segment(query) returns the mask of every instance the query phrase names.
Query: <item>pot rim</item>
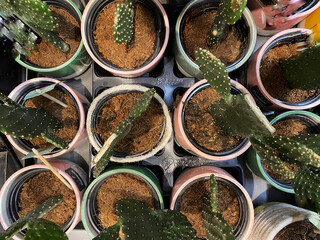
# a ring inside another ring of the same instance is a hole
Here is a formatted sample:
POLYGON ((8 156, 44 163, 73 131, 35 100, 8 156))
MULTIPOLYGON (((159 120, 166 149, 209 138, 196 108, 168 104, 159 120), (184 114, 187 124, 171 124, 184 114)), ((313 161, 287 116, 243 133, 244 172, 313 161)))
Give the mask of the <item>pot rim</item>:
MULTIPOLYGON (((251 145, 250 141, 247 139, 245 144, 241 148, 236 151, 232 153, 227 155, 221 156, 210 155, 202 151, 192 144, 187 135, 184 129, 182 121, 182 114, 184 107, 185 102, 193 91, 207 82, 208 81, 204 79, 199 81, 188 89, 184 94, 177 107, 174 112, 174 128, 175 138, 179 144, 186 150, 198 156, 211 160, 220 161, 225 160, 229 160, 237 157, 245 152, 251 145)), ((231 84, 241 91, 241 92, 249 94, 248 90, 244 88, 241 84, 231 79, 231 84)))
MULTIPOLYGON (((112 156, 110 161, 117 162, 135 162, 139 161, 144 160, 155 155, 159 151, 165 147, 166 143, 170 140, 172 133, 172 124, 171 119, 168 108, 164 101, 159 94, 155 93, 154 98, 160 104, 163 111, 165 124, 163 134, 160 140, 157 145, 150 149, 147 153, 135 156, 129 157, 131 156, 125 157, 118 157, 112 156)), ((92 118, 97 116, 93 116, 94 111, 99 103, 107 96, 116 93, 128 92, 133 91, 145 92, 151 88, 140 85, 134 84, 123 84, 105 90, 96 97, 92 102, 90 106, 88 111, 86 124, 89 141, 96 151, 99 151, 102 147, 95 141, 94 134, 92 127, 92 118)))
MULTIPOLYGON (((59 163, 56 161, 51 161, 52 166, 65 178, 72 187, 76 198, 76 208, 74 212, 74 219, 69 228, 65 231, 67 235, 68 234, 74 229, 80 220, 81 218, 80 210, 81 208, 81 195, 76 183, 75 182, 66 172, 60 169, 59 168, 59 163)), ((35 169, 45 169, 49 171, 51 170, 46 166, 44 164, 40 163, 41 164, 37 164, 22 168, 11 175, 6 181, 2 187, 0 192, 0 207, 2 202, 6 200, 5 196, 8 194, 5 194, 8 187, 12 185, 15 180, 16 177, 29 171, 35 169)), ((4 223, 2 218, 0 218, 1 225, 2 225, 4 229, 6 229, 11 226, 8 226, 4 223)), ((20 238, 16 237, 16 234, 13 238, 17 240, 20 240, 20 238)), ((2 215, 1 212, 0 210, 0 214, 2 215)))
MULTIPOLYGON (((75 105, 77 105, 79 117, 79 127, 77 133, 73 139, 69 144, 69 148, 67 149, 61 149, 56 153, 42 156, 45 158, 54 158, 62 155, 74 149, 77 144, 83 137, 83 132, 85 132, 85 112, 84 108, 83 103, 88 103, 88 102, 85 98, 80 99, 79 94, 78 92, 66 84, 55 79, 43 77, 38 77, 40 78, 36 78, 28 80, 20 84, 15 88, 11 91, 8 97, 12 99, 16 93, 17 92, 27 86, 34 83, 41 82, 57 83, 71 94, 75 101, 74 100, 75 105)), ((29 153, 22 148, 15 142, 13 137, 9 135, 6 135, 7 138, 12 145, 20 152, 25 155, 29 153)))
POLYGON ((87 4, 83 13, 83 17, 81 23, 81 32, 84 45, 88 53, 93 60, 97 64, 104 69, 115 75, 125 77, 137 77, 142 75, 150 70, 160 62, 168 44, 169 38, 169 20, 164 8, 161 3, 157 0, 152 0, 158 8, 159 12, 163 18, 165 35, 163 44, 160 50, 153 60, 146 65, 140 68, 131 70, 124 70, 119 68, 115 69, 104 63, 99 60, 95 55, 93 49, 91 49, 88 43, 87 38, 86 24, 89 13, 94 6, 94 3, 98 0, 90 0, 88 4, 87 4))

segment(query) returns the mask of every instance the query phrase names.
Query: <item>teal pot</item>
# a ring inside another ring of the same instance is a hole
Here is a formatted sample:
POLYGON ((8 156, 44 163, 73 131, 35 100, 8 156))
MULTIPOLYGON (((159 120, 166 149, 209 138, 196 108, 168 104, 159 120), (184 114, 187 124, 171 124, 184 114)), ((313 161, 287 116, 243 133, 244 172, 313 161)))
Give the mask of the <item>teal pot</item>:
POLYGON ((258 240, 256 239, 265 240, 273 240, 276 235, 284 228, 290 224, 295 222, 307 220, 309 221, 319 228, 320 228, 320 217, 317 213, 284 203, 268 203, 263 205, 256 208, 255 211, 254 227, 248 240, 258 240))
MULTIPOLYGON (((28 69, 37 72, 42 75, 55 78, 64 79, 68 79, 76 77, 83 73, 90 66, 91 60, 83 45, 82 39, 74 55, 66 62, 61 65, 54 67, 50 68, 46 68, 40 67, 26 60, 23 55, 18 55, 14 58, 19 64, 28 69)), ((79 24, 80 26, 81 22, 82 14, 78 8, 72 1, 66 0, 46 0, 47 4, 50 5, 67 10, 70 13, 74 16, 79 24)))
MULTIPOLYGON (((194 9, 199 8, 208 3, 212 3, 212 7, 217 8, 220 1, 208 0, 193 0, 188 3, 183 9, 180 14, 177 20, 175 27, 175 38, 173 42, 173 48, 176 62, 179 69, 183 74, 189 77, 193 76, 201 80, 203 77, 199 69, 197 64, 191 60, 185 51, 183 46, 182 39, 182 33, 189 15, 194 9)), ((243 35, 245 44, 245 49, 241 56, 233 63, 227 66, 227 71, 231 72, 237 69, 243 65, 247 61, 251 55, 254 49, 256 41, 257 35, 256 26, 253 18, 248 8, 245 8, 241 17, 237 22, 236 26, 243 35)))
MULTIPOLYGON (((279 181, 271 177, 267 172, 263 166, 261 159, 251 147, 246 154, 247 164, 253 173, 267 181, 271 185, 280 190, 289 193, 294 193, 291 183, 286 181, 279 181)), ((273 124, 278 121, 290 119, 295 119, 300 121, 309 127, 312 133, 320 133, 320 117, 313 113, 306 111, 288 111, 278 115, 271 120, 270 123, 273 124)))
POLYGON ((117 174, 124 174, 122 173, 132 174, 140 178, 149 185, 152 191, 155 202, 155 209, 164 209, 164 204, 162 196, 161 189, 159 182, 155 175, 148 169, 144 167, 138 166, 122 166, 120 167, 113 167, 108 169, 91 183, 86 190, 82 201, 81 212, 82 222, 89 236, 93 238, 98 235, 101 230, 103 229, 97 216, 98 212, 96 204, 96 199, 98 191, 103 183, 110 177, 117 174))

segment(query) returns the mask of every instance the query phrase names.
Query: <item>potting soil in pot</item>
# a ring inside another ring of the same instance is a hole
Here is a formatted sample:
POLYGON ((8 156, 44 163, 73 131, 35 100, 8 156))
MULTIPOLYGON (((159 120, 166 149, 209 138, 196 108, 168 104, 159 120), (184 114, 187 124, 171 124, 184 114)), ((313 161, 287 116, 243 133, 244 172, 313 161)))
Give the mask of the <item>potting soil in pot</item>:
POLYGON ((299 221, 290 224, 281 230, 273 239, 274 240, 320 240, 320 234, 318 229, 311 223, 307 221, 299 221), (318 233, 314 232, 318 230, 318 233))
POLYGON ((200 11, 204 11, 204 9, 210 6, 210 4, 206 4, 199 9, 195 9, 191 14, 186 21, 186 24, 183 30, 183 36, 182 40, 183 46, 188 56, 195 62, 195 53, 198 48, 208 49, 210 52, 222 61, 225 65, 229 65, 233 63, 240 57, 244 50, 243 41, 241 34, 234 25, 226 28, 227 32, 225 38, 221 39, 218 43, 210 47, 207 44, 207 35, 211 27, 216 14, 216 10, 208 10, 198 16, 197 15, 200 11))
MULTIPOLYGON (((128 135, 115 145, 115 152, 124 153, 131 155, 140 153, 148 150, 155 146, 159 141, 163 130, 164 118, 163 110, 159 104, 152 100, 146 111, 142 113, 142 115, 135 120, 132 128, 128 135)), ((119 125, 121 121, 127 117, 135 102, 141 97, 142 93, 132 92, 130 93, 119 94, 107 100, 99 117, 99 122, 95 130, 96 133, 99 134, 103 141, 106 141, 110 135, 119 125)))
POLYGON ((36 47, 36 49, 29 52, 27 58, 27 60, 33 63, 38 66, 46 68, 50 68, 58 66, 68 61, 74 54, 78 48, 81 40, 81 36, 79 23, 77 21, 70 13, 63 9, 50 6, 49 7, 52 12, 54 16, 58 19, 58 26, 57 35, 65 41, 70 46, 70 50, 68 53, 64 53, 47 41, 43 39, 41 41, 36 47))
POLYGON ((291 44, 289 45, 284 45, 278 46, 268 51, 263 57, 261 61, 260 68, 260 76, 263 84, 267 92, 273 97, 279 100, 289 103, 296 103, 301 101, 316 94, 317 90, 308 90, 294 89, 289 86, 282 73, 281 67, 280 63, 284 60, 289 58, 289 57, 298 55, 297 46, 296 44, 291 44))
POLYGON ((239 144, 242 138, 238 136, 231 136, 224 132, 215 122, 212 116, 209 111, 210 106, 221 98, 212 87, 208 87, 196 93, 187 103, 185 107, 185 114, 184 121, 187 132, 191 139, 195 141, 199 145, 204 148, 215 152, 231 150, 232 149, 239 144))
MULTIPOLYGON (((188 187, 182 195, 181 199, 180 208, 180 212, 186 216, 196 231, 199 238, 206 238, 205 230, 203 226, 202 215, 202 205, 203 197, 210 192, 209 180, 202 180, 195 183, 188 187)), ((233 228, 235 227, 239 219, 240 213, 239 203, 237 198, 233 190, 226 184, 217 180, 218 186, 218 209, 230 226, 233 228)))
POLYGON ((156 31, 153 16, 149 10, 138 3, 134 3, 135 12, 134 21, 134 32, 129 48, 124 44, 119 44, 115 43, 113 35, 113 27, 116 5, 124 0, 115 0, 115 1, 107 5, 100 14, 98 18, 97 17, 96 27, 94 31, 94 40, 98 47, 99 51, 103 57, 118 67, 128 70, 138 68, 148 60, 155 51, 156 31))
MULTIPOLYGON (((60 90, 55 89, 47 93, 48 94, 68 105, 66 108, 42 96, 35 97, 30 99, 25 102, 26 107, 42 109, 50 113, 58 119, 62 123, 63 127, 53 133, 67 142, 71 142, 77 133, 79 126, 79 116, 78 111, 73 101, 68 94, 65 93, 60 90)), ((33 145, 40 148, 45 147, 50 144, 41 137, 37 137, 32 139, 28 139, 33 145)))
MULTIPOLYGON (((289 138, 293 136, 311 133, 310 129, 304 124, 300 121, 296 120, 293 120, 289 119, 291 120, 286 120, 278 121, 272 125, 275 127, 276 131, 273 135, 276 136, 288 137, 289 138)), ((291 180, 279 174, 275 171, 271 169, 268 165, 264 163, 263 158, 262 161, 263 166, 269 175, 273 178, 279 181, 289 181, 291 180)), ((292 171, 296 173, 298 172, 299 168, 297 165, 284 162, 285 165, 292 171)))
POLYGON ((19 215, 20 217, 24 215, 34 209, 40 204, 49 198, 54 196, 63 195, 63 201, 53 209, 46 214, 43 218, 54 222, 60 226, 73 216, 74 212, 76 208, 76 200, 74 192, 62 183, 52 172, 47 171, 40 173, 23 184, 21 193, 19 199, 19 215))
POLYGON ((106 228, 113 225, 118 221, 118 217, 116 213, 116 204, 118 200, 125 199, 133 199, 141 201, 145 203, 150 208, 154 209, 154 199, 152 193, 152 191, 146 182, 139 177, 132 174, 122 173, 120 174, 116 174, 108 178, 101 186, 98 192, 97 197, 97 204, 99 212, 99 218, 102 226, 106 228))

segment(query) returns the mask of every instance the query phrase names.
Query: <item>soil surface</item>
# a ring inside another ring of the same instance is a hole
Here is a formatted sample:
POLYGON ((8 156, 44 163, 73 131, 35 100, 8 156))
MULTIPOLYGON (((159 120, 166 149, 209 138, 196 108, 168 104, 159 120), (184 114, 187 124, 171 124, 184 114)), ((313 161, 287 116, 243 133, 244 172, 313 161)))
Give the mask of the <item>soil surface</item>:
POLYGON ((185 115, 184 119, 186 130, 191 139, 201 146, 208 150, 217 152, 230 150, 239 144, 242 139, 240 136, 231 136, 224 132, 215 122, 212 116, 209 111, 210 106, 221 98, 216 92, 213 88, 209 87, 200 91, 193 96, 191 98, 186 104, 185 109, 185 115))
POLYGON ((41 67, 48 68, 55 67, 60 65, 68 61, 74 54, 77 50, 81 40, 81 35, 79 23, 77 21, 70 13, 63 9, 57 8, 50 5, 50 10, 52 10, 53 16, 57 18, 59 26, 58 25, 57 35, 70 45, 70 50, 68 53, 64 53, 47 41, 43 39, 41 41, 37 46, 35 50, 33 50, 28 53, 27 60, 41 67))
POLYGON ((292 223, 287 226, 284 228, 275 236, 273 240, 320 240, 320 233, 316 234, 314 231, 318 229, 311 223, 307 221, 300 221, 298 222, 292 223))
MULTIPOLYGON (((164 114, 160 105, 154 100, 152 100, 146 111, 141 114, 141 116, 135 119, 134 124, 128 135, 116 144, 115 151, 120 153, 124 153, 132 155, 140 153, 150 149, 158 143, 162 133, 164 121, 164 114)), ((137 100, 141 97, 142 93, 132 92, 130 93, 119 94, 109 99, 105 104, 99 116, 99 122, 95 130, 96 133, 101 137, 103 141, 106 141, 110 135, 119 125, 121 121, 127 117, 129 112, 137 100)))
POLYGON ((128 70, 138 68, 143 64, 151 57, 155 50, 156 33, 156 29, 153 16, 149 10, 138 3, 134 3, 135 10, 133 38, 128 49, 125 44, 119 44, 115 43, 113 35, 113 27, 116 5, 124 0, 116 0, 105 7, 97 19, 96 26, 94 33, 94 40, 98 47, 99 51, 102 55, 105 58, 115 65, 123 69, 127 69, 128 70))
POLYGON ((202 14, 198 16, 199 11, 205 11, 203 10, 209 6, 207 5, 203 5, 200 10, 196 9, 191 13, 190 17, 186 20, 186 24, 183 30, 183 36, 182 43, 185 50, 188 56, 195 62, 195 53, 198 48, 208 49, 210 52, 222 61, 225 65, 229 65, 233 63, 240 57, 244 50, 243 39, 241 39, 241 33, 239 33, 234 24, 227 29, 226 28, 227 33, 225 38, 221 39, 218 43, 210 47, 207 44, 207 35, 210 30, 216 14, 216 10, 207 10, 202 14))
MULTIPOLYGON (((297 120, 281 120, 283 121, 279 121, 272 125, 275 127, 276 131, 273 135, 276 136, 288 137, 289 138, 293 136, 311 133, 310 129, 304 124, 301 122, 297 120)), ((279 181, 290 181, 290 179, 286 178, 269 168, 267 164, 262 160, 262 162, 263 166, 269 175, 273 178, 279 181)), ((294 164, 292 164, 285 162, 285 165, 291 170, 296 173, 298 172, 299 168, 299 167, 294 164)))
POLYGON ((74 192, 62 183, 52 172, 47 171, 39 174, 32 178, 27 182, 23 184, 22 189, 20 196, 19 203, 19 215, 20 217, 24 215, 34 209, 40 204, 49 198, 54 196, 63 195, 63 201, 45 215, 43 218, 54 222, 60 226, 66 222, 70 217, 72 217, 76 208, 76 198, 74 192))
MULTIPOLYGON (((42 96, 35 97, 27 100, 25 104, 26 107, 42 109, 50 113, 58 119, 62 123, 63 127, 53 133, 67 142, 71 142, 74 138, 79 128, 79 116, 78 111, 74 103, 67 93, 65 93, 60 90, 54 89, 46 94, 53 96, 57 99, 68 105, 67 109, 58 104, 42 96)), ((41 137, 37 137, 32 139, 28 139, 33 145, 40 148, 45 147, 51 145, 41 137)))
POLYGON ((292 44, 288 45, 284 45, 278 46, 268 51, 263 57, 260 66, 260 76, 263 84, 267 92, 273 97, 279 100, 289 103, 294 103, 299 102, 316 94, 317 90, 308 90, 294 89, 289 86, 282 73, 281 67, 280 65, 282 61, 289 58, 289 57, 298 55, 297 46, 296 44, 292 44))
MULTIPOLYGON (((202 219, 202 201, 204 196, 210 192, 209 180, 203 180, 194 183, 189 187, 186 190, 182 195, 181 199, 180 212, 185 215, 193 226, 197 233, 197 237, 202 238, 206 238, 205 230, 203 226, 202 219)), ((235 227, 239 219, 240 213, 240 209, 238 200, 233 190, 226 184, 217 180, 218 186, 218 210, 223 216, 230 226, 233 228, 235 227)))
POLYGON ((98 216, 103 227, 106 228, 113 225, 118 221, 118 217, 116 213, 116 204, 118 200, 125 199, 133 199, 141 201, 145 203, 150 208, 154 209, 154 200, 151 189, 145 181, 135 175, 122 173, 123 174, 116 174, 108 178, 101 186, 98 192, 97 199, 97 204, 99 212, 99 216, 98 216))

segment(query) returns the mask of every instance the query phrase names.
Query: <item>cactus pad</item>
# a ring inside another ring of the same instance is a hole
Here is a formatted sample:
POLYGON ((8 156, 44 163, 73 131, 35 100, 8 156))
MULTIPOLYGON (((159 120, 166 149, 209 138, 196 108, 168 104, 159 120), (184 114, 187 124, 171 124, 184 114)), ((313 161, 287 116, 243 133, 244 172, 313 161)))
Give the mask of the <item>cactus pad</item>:
POLYGON ((125 43, 127 47, 131 41, 133 35, 133 31, 134 25, 133 27, 134 17, 134 8, 133 4, 134 0, 125 0, 123 4, 118 4, 115 11, 115 15, 113 29, 113 33, 114 41, 119 44, 125 43))
POLYGON ((315 173, 309 169, 305 166, 300 168, 294 179, 293 184, 294 191, 300 198, 303 203, 310 207, 319 214, 320 214, 320 181, 319 172, 315 173))
POLYGON ((61 228, 56 224, 50 221, 43 219, 37 219, 28 224, 28 230, 25 236, 24 240, 49 240, 47 239, 54 240, 68 240, 67 236, 61 228))
POLYGON ((98 236, 92 239, 94 240, 118 240, 119 238, 119 234, 121 226, 121 224, 122 223, 118 222, 112 226, 109 227, 101 231, 98 236))
POLYGON ((320 89, 320 70, 319 66, 320 58, 320 45, 316 45, 308 48, 297 56, 284 60, 281 64, 282 71, 285 78, 291 87, 300 89, 309 90, 313 90, 320 89))
POLYGON ((210 203, 211 211, 216 212, 218 212, 218 201, 217 197, 218 191, 218 186, 216 180, 215 175, 212 174, 210 177, 210 196, 209 194, 210 199, 210 203))

